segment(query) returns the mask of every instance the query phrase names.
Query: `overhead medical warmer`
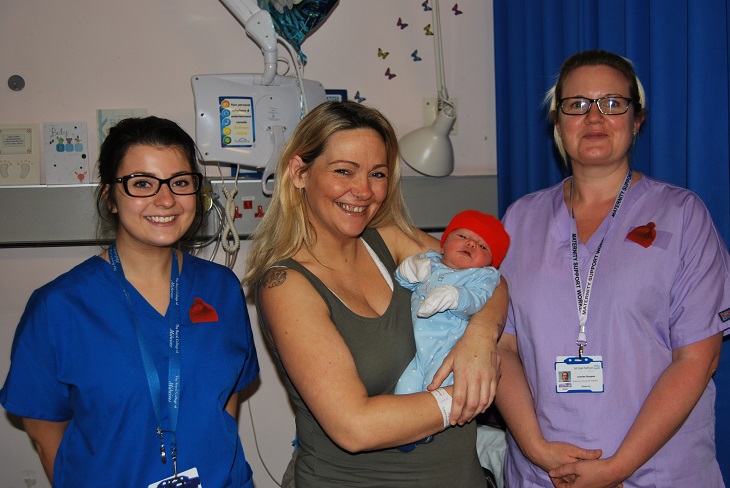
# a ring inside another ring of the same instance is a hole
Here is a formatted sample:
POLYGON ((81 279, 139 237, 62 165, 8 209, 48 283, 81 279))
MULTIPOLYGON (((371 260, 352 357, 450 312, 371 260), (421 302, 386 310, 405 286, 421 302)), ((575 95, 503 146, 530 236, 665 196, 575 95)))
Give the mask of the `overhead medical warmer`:
POLYGON ((258 4, 253 0, 220 0, 243 26, 246 32, 260 47, 264 58, 264 73, 194 75, 192 81, 196 115, 196 141, 205 163, 222 163, 260 172, 263 195, 271 196, 272 188, 269 184, 284 145, 303 116, 312 108, 327 100, 323 84, 302 78, 302 68, 305 58, 301 51, 301 43, 308 31, 324 19, 336 0, 260 0, 258 4), (278 59, 277 43, 284 45, 290 53, 295 70, 295 76, 280 76, 276 74, 278 59))

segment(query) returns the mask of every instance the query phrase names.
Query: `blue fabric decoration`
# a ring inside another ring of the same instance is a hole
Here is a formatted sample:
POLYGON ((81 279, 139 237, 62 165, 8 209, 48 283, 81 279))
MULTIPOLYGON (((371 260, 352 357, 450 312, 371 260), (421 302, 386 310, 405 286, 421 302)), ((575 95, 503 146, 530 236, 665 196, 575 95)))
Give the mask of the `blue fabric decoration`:
POLYGON ((282 9, 282 14, 274 7, 272 0, 257 0, 260 8, 270 12, 277 34, 289 42, 297 51, 303 64, 307 63, 306 58, 301 49, 301 44, 307 35, 311 31, 325 19, 338 0, 303 0, 299 3, 282 9))

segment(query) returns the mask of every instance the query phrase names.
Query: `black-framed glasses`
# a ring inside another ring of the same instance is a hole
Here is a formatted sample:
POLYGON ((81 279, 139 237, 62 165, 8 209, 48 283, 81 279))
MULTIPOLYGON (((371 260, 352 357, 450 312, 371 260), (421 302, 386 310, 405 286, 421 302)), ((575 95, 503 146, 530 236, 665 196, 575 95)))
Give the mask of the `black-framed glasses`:
POLYGON ((561 99, 559 104, 562 112, 567 115, 582 115, 588 113, 594 103, 597 104, 600 112, 605 115, 620 115, 627 112, 631 103, 635 103, 631 98, 612 96, 607 96, 595 99, 591 99, 582 97, 570 97, 561 99))
POLYGON ((172 193, 178 195, 191 195, 197 193, 200 189, 202 185, 203 175, 200 173, 194 173, 190 172, 176 175, 166 179, 161 179, 150 175, 142 174, 132 174, 116 178, 115 181, 122 184, 126 194, 132 197, 142 198, 156 195, 159 191, 163 184, 167 184, 172 193))

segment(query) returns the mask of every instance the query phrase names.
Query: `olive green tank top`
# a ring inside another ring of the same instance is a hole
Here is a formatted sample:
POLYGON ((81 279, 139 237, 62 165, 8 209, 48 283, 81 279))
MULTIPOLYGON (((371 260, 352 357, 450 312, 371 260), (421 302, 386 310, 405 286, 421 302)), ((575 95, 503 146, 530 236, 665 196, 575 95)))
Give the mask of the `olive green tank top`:
MULTIPOLYGON (((282 371, 286 388, 295 408, 296 427, 299 449, 295 470, 296 488, 359 487, 375 488, 486 487, 486 480, 479 464, 476 448, 476 424, 450 428, 436 436, 433 442, 416 446, 414 451, 406 453, 393 449, 355 453, 344 451, 332 442, 316 421, 287 375, 274 345, 270 340, 269 327, 259 312, 259 320, 278 367, 282 371)), ((296 270, 306 277, 328 306, 331 318, 351 351, 360 377, 370 396, 393 393, 398 379, 415 354, 415 344, 410 311, 410 291, 395 284, 390 305, 381 317, 373 318, 362 317, 354 313, 343 303, 314 275, 292 258, 275 265, 296 270)), ((392 277, 397 265, 380 235, 375 229, 367 229, 362 237, 373 250, 392 277)), ((259 310, 258 297, 256 293, 256 305, 259 310)))

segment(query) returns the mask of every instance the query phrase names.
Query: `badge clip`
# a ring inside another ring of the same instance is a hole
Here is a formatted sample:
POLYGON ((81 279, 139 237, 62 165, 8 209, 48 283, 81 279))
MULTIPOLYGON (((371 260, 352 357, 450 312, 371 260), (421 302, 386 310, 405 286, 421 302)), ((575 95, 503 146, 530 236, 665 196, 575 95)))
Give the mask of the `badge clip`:
POLYGON ((162 429, 158 427, 156 431, 156 433, 160 436, 161 442, 160 450, 161 460, 163 464, 166 464, 167 458, 164 443, 164 438, 162 429))

